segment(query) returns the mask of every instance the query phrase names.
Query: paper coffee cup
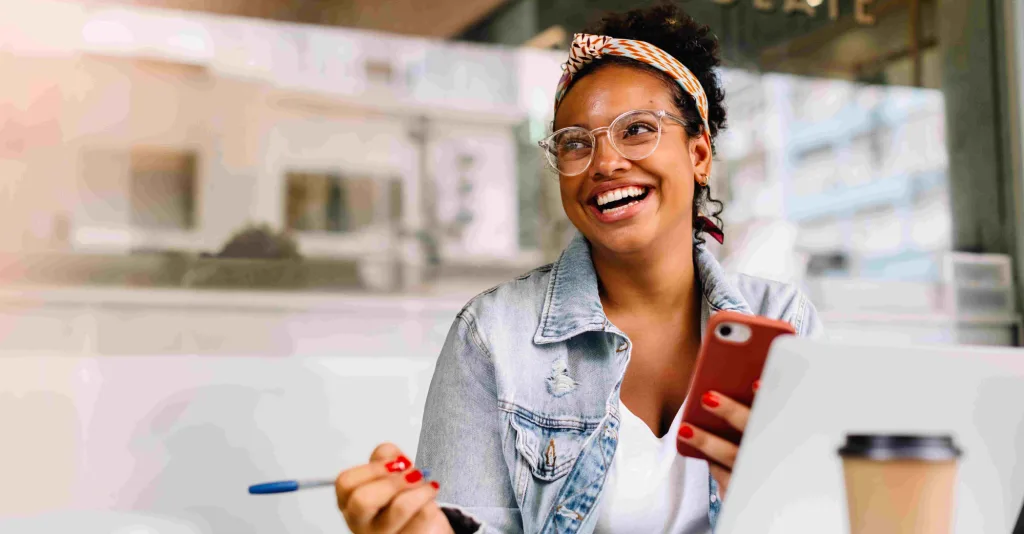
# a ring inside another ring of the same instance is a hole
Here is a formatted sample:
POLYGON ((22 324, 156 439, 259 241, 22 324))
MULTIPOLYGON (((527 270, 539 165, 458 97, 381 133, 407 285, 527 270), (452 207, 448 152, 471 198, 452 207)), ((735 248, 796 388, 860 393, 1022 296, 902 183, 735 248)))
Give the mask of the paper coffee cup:
POLYGON ((948 534, 952 529, 952 516, 958 460, 961 454, 950 436, 902 435, 848 435, 846 444, 838 451, 843 460, 843 465, 851 534, 948 534))

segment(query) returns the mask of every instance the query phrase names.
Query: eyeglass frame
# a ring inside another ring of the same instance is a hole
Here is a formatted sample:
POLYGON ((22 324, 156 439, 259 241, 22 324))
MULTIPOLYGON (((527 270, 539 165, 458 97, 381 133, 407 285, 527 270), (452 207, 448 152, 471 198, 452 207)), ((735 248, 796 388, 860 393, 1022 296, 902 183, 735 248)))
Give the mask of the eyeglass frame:
POLYGON ((670 118, 684 127, 690 124, 685 118, 668 112, 664 110, 636 109, 624 112, 618 116, 607 126, 599 127, 588 131, 584 128, 579 126, 569 126, 553 132, 548 136, 538 142, 538 146, 544 151, 549 152, 550 141, 559 134, 572 129, 580 129, 588 132, 593 140, 593 149, 586 165, 578 172, 572 174, 562 173, 546 154, 545 159, 550 167, 563 176, 577 176, 587 171, 594 161, 598 135, 605 132, 613 149, 621 156, 630 161, 641 161, 654 153, 660 144, 664 118, 670 118), (658 132, 658 137, 655 145, 647 155, 639 158, 629 158, 618 148, 608 133, 617 121, 630 114, 639 112, 646 112, 657 116, 658 132))

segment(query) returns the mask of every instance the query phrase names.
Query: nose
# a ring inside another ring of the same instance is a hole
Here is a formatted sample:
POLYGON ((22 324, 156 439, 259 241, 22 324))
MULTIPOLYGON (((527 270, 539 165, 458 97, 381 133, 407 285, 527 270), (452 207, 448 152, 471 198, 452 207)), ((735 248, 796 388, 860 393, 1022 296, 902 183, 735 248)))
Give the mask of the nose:
POLYGON ((595 178, 600 177, 610 177, 614 174, 628 169, 631 164, 631 162, 620 154, 612 145, 609 130, 605 130, 600 132, 595 133, 595 150, 591 164, 590 169, 591 176, 595 178))

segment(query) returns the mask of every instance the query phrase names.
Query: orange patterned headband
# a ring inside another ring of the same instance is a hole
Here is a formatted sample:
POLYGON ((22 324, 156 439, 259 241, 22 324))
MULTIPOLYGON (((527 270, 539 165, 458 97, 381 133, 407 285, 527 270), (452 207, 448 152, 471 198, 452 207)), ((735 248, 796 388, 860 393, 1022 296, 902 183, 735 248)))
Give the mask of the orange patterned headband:
POLYGON ((573 77, 584 65, 605 55, 627 57, 652 66, 667 74, 681 86, 695 101, 706 131, 710 135, 708 127, 708 100, 700 82, 690 70, 678 60, 654 45, 641 41, 576 33, 570 46, 569 57, 563 67, 564 73, 556 89, 555 104, 556 111, 573 77))

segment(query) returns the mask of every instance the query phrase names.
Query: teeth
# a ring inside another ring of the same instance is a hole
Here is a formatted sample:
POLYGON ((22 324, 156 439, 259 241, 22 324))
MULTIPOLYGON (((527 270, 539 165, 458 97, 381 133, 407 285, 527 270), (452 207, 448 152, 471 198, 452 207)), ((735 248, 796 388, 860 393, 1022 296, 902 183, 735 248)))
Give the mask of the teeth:
POLYGON ((608 210, 603 211, 604 214, 614 214, 620 212, 633 205, 638 203, 640 201, 632 201, 632 202, 614 209, 608 210))
POLYGON ((636 197, 642 195, 644 191, 644 188, 635 186, 629 186, 610 191, 608 191, 600 195, 597 200, 598 207, 608 203, 628 197, 636 197))

